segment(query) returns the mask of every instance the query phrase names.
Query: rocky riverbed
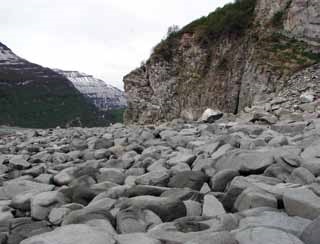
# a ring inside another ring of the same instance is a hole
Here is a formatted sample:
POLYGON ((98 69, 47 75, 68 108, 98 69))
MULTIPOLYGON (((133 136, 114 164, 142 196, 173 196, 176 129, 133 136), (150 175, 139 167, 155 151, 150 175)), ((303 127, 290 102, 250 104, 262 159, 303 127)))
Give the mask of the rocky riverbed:
POLYGON ((0 243, 17 244, 165 244, 256 244, 318 244, 320 240, 320 128, 320 120, 315 117, 302 121, 287 120, 272 124, 265 120, 252 122, 236 119, 232 121, 223 118, 213 123, 189 123, 179 120, 157 125, 143 126, 127 126, 116 124, 106 128, 78 128, 42 130, 0 128, 0 169, 1 173, 0 202, 0 243))

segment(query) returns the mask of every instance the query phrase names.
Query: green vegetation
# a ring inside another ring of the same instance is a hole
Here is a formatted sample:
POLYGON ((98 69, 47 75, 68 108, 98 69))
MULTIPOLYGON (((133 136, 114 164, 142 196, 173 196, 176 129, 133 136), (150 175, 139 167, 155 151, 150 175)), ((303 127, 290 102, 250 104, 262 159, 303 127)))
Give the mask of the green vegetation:
POLYGON ((114 124, 115 123, 123 123, 123 117, 125 110, 124 108, 119 108, 121 109, 113 109, 105 112, 104 114, 104 118, 109 122, 114 124))
POLYGON ((259 46, 264 47, 262 51, 261 58, 265 60, 269 60, 269 63, 272 63, 274 66, 287 71, 290 73, 297 71, 301 69, 320 62, 320 54, 312 52, 308 46, 305 42, 294 39, 289 38, 279 33, 274 33, 272 36, 264 40, 259 46))
POLYGON ((172 57, 174 50, 178 45, 179 43, 179 37, 178 39, 179 33, 177 32, 173 33, 172 33, 164 39, 153 49, 153 53, 155 56, 159 56, 165 60, 168 61, 170 61, 172 57))
POLYGON ((16 126, 34 128, 49 128, 59 126, 89 126, 108 125, 96 109, 65 79, 51 70, 32 64, 26 62, 23 66, 11 67, 13 66, 3 66, 0 71, 0 125, 16 126))
POLYGON ((221 8, 219 8, 207 16, 194 21, 178 31, 175 27, 170 29, 175 31, 168 31, 167 37, 160 42, 153 50, 153 54, 155 57, 159 56, 169 62, 172 57, 173 51, 179 44, 179 40, 184 33, 193 33, 201 44, 208 45, 214 42, 215 39, 224 34, 233 34, 240 35, 249 27, 252 22, 254 11, 256 4, 256 0, 237 0, 233 3, 228 4, 221 8))
POLYGON ((211 13, 206 17, 203 17, 191 23, 185 27, 180 31, 184 32, 182 33, 189 32, 195 33, 199 31, 203 34, 208 38, 213 38, 223 34, 235 33, 240 34, 248 28, 251 23, 254 11, 256 4, 256 0, 238 0, 233 3, 228 4, 221 8, 219 8, 215 11, 211 13))
POLYGON ((283 25, 283 23, 285 12, 281 10, 277 12, 276 12, 272 19, 272 25, 275 27, 282 27, 283 25))
POLYGON ((33 128, 47 128, 59 126, 63 127, 67 125, 67 124, 77 126, 81 125, 86 126, 94 126, 102 123, 98 118, 98 113, 88 104, 85 101, 81 95, 71 92, 65 92, 60 95, 56 94, 54 95, 47 92, 39 87, 6 87, 0 86, 0 124, 33 128))

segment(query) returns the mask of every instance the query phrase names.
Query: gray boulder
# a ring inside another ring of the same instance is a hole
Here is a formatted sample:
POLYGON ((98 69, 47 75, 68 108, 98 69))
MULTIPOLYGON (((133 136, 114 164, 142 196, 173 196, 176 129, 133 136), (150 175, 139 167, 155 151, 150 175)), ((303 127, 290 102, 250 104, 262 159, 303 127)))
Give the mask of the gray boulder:
POLYGON ((208 178, 205 174, 200 171, 183 171, 185 172, 180 172, 170 178, 168 185, 169 187, 176 188, 184 188, 186 187, 194 190, 198 190, 199 191, 204 183, 208 180, 208 178))
POLYGON ((49 222, 45 221, 34 221, 30 218, 15 218, 10 221, 10 230, 7 242, 7 244, 19 244, 25 239, 33 236, 52 231, 52 228, 49 222))
POLYGON ((70 226, 65 226, 58 228, 51 232, 40 234, 27 239, 21 242, 21 244, 51 244, 55 243, 64 244, 86 244, 90 243, 99 244, 115 244, 116 242, 108 233, 97 230, 87 225, 68 225, 70 226))
POLYGON ((128 233, 146 232, 149 228, 153 228, 152 227, 162 223, 161 219, 154 213, 150 210, 133 207, 128 207, 130 208, 120 210, 117 215, 116 219, 118 232, 123 234, 128 233))
POLYGON ((285 232, 290 233, 298 237, 302 234, 303 230, 312 222, 310 220, 299 217, 291 217, 286 214, 287 213, 275 211, 265 211, 261 209, 252 209, 257 211, 257 213, 251 215, 244 218, 240 220, 239 227, 241 229, 251 228, 255 227, 259 227, 274 228, 285 232))
POLYGON ((97 150, 100 149, 107 149, 114 146, 114 142, 113 139, 105 138, 99 138, 94 142, 93 147, 93 149, 97 150))
POLYGON ((139 196, 124 200, 120 205, 119 204, 120 209, 125 209, 129 207, 134 207, 144 209, 148 209, 152 211, 160 217, 162 221, 166 222, 170 221, 186 216, 187 212, 185 204, 181 200, 173 198, 164 197, 144 196, 139 196))
POLYGON ((173 157, 168 160, 167 163, 168 165, 173 166, 179 163, 185 163, 189 165, 190 165, 195 161, 196 157, 194 154, 187 152, 177 152, 179 153, 175 153, 173 157))
POLYGON ((221 111, 215 110, 209 108, 205 110, 199 120, 200 122, 209 123, 213 123, 217 120, 221 119, 223 117, 223 113, 221 111))
POLYGON ((215 167, 217 170, 230 169, 234 170, 238 170, 246 174, 256 174, 263 173, 266 168, 274 163, 274 159, 272 151, 262 151, 264 150, 259 151, 237 150, 229 152, 225 155, 217 160, 215 167))
POLYGON ((241 211, 246 210, 251 208, 266 207, 277 208, 278 205, 277 200, 275 196, 271 194, 255 188, 251 188, 249 187, 240 194, 236 200, 234 204, 235 209, 239 211, 241 211))
POLYGON ((35 196, 31 199, 31 216, 35 219, 39 220, 43 220, 47 218, 51 210, 56 207, 59 207, 67 202, 67 200, 64 195, 60 192, 56 191, 52 191, 50 192, 46 192, 40 193, 35 196))
POLYGON ((202 215, 205 216, 210 216, 208 217, 217 216, 223 214, 227 213, 226 212, 221 202, 214 196, 210 194, 204 196, 203 208, 202 215))
POLYGON ((71 143, 71 147, 76 150, 84 150, 88 148, 88 144, 87 144, 86 140, 85 140, 78 138, 74 138, 71 143))
POLYGON ((284 192, 283 199, 285 209, 288 214, 294 216, 298 216, 312 220, 320 216, 320 198, 316 195, 310 190, 306 188, 297 188, 295 189, 291 189, 284 192))
POLYGON ((98 182, 101 183, 99 182, 109 181, 120 185, 124 183, 125 177, 124 170, 115 168, 102 168, 98 171, 100 171, 100 173, 97 177, 98 182))
POLYGON ((135 181, 136 184, 141 185, 147 185, 162 186, 166 186, 169 180, 170 174, 169 175, 168 171, 162 170, 160 171, 153 171, 137 177, 135 181))
POLYGON ((303 231, 300 238, 305 244, 319 244, 320 236, 320 217, 317 218, 305 228, 301 228, 303 229, 303 231))
POLYGON ((11 180, 13 181, 8 181, 3 183, 3 187, 1 188, 0 189, 0 198, 5 199, 11 199, 20 194, 31 193, 39 193, 53 190, 55 185, 51 185, 39 183, 27 180, 11 180))
POLYGON ((183 202, 186 208, 186 216, 201 216, 202 212, 202 207, 201 203, 198 202, 193 200, 188 200, 183 202))
POLYGON ((149 236, 155 239, 161 240, 165 243, 185 243, 188 241, 206 237, 207 236, 217 232, 228 231, 232 230, 236 228, 238 224, 236 219, 234 216, 227 214, 222 215, 210 218, 208 217, 192 217, 182 218, 172 222, 161 224, 153 228, 148 232, 149 236))
POLYGON ((295 135, 301 134, 305 129, 307 126, 307 122, 303 121, 304 122, 300 122, 288 123, 284 122, 278 123, 274 125, 271 125, 271 129, 282 134, 294 136, 295 135))
POLYGON ((310 171, 313 175, 318 176, 320 175, 320 158, 319 160, 320 154, 320 142, 318 141, 316 141, 305 149, 302 153, 301 156, 303 160, 302 165, 302 166, 310 171))
POLYGON ((295 169, 294 169, 291 174, 288 180, 290 182, 303 185, 308 185, 313 183, 316 181, 316 177, 308 170, 306 168, 300 167, 295 169))
POLYGON ((70 156, 69 158, 68 154, 59 152, 54 152, 52 156, 52 162, 55 164, 62 164, 70 160, 70 156))
POLYGON ((223 192, 228 184, 229 183, 233 180, 234 177, 239 176, 239 172, 237 170, 229 169, 224 169, 226 170, 222 170, 217 173, 212 177, 211 176, 210 184, 213 192, 223 192))
POLYGON ((303 242, 293 235, 289 233, 283 232, 283 231, 271 228, 259 227, 254 227, 256 228, 252 228, 242 229, 235 232, 235 238, 239 243, 240 244, 258 244, 256 243, 263 244, 303 244, 303 242))
POLYGON ((19 155, 17 156, 12 157, 9 161, 9 166, 10 166, 15 169, 21 170, 30 168, 31 166, 31 164, 23 158, 24 157, 19 155))
POLYGON ((185 244, 238 244, 237 240, 228 232, 224 231, 226 232, 221 232, 209 233, 202 236, 197 237, 191 240, 186 242, 185 244))
POLYGON ((121 234, 116 236, 115 239, 116 239, 118 244, 162 244, 162 242, 160 241, 147 236, 146 234, 142 233, 132 233, 128 234, 121 234))
POLYGON ((106 210, 103 206, 101 207, 88 207, 70 212, 69 214, 65 216, 62 225, 82 224, 86 224, 88 221, 100 219, 109 221, 113 226, 115 221, 113 217, 108 210, 106 210))
POLYGON ((57 186, 67 185, 71 183, 75 178, 74 173, 76 170, 76 168, 74 167, 69 167, 61 171, 53 177, 53 180, 54 184, 59 185, 57 186))

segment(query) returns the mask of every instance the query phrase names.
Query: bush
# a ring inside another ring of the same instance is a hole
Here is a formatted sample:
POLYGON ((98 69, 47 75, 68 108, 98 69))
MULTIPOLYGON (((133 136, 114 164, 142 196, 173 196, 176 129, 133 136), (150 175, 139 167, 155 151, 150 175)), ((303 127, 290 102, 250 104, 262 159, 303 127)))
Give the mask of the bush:
POLYGON ((216 38, 223 34, 242 34, 250 25, 253 19, 253 15, 256 4, 256 0, 236 0, 235 2, 226 5, 209 14, 207 17, 202 17, 192 22, 180 30, 175 26, 169 28, 168 31, 167 37, 160 42, 153 50, 153 55, 162 57, 168 62, 172 57, 173 51, 179 44, 179 38, 185 33, 194 33, 200 43, 210 44, 216 38))
POLYGON ((176 35, 174 34, 178 33, 179 29, 179 26, 175 25, 173 25, 168 28, 166 39, 167 38, 171 36, 172 35, 176 35))
POLYGON ((168 28, 166 37, 162 39, 160 43, 154 47, 152 53, 157 56, 161 56, 164 60, 169 61, 171 60, 173 54, 173 50, 178 44, 179 31, 179 27, 175 25, 173 25, 168 28))
POLYGON ((226 4, 223 8, 219 8, 215 11, 209 14, 207 17, 203 17, 193 22, 182 29, 182 32, 190 32, 194 33, 199 30, 205 31, 205 37, 211 38, 227 33, 235 33, 240 34, 249 27, 252 21, 253 17, 254 10, 256 5, 256 0, 238 0, 234 3, 226 4))
POLYGON ((164 60, 169 61, 170 61, 173 55, 173 50, 178 46, 178 42, 177 33, 173 33, 165 39, 162 40, 153 50, 153 54, 157 56, 161 56, 164 60))
POLYGON ((287 37, 282 34, 278 33, 273 33, 271 37, 267 41, 270 46, 270 50, 274 55, 276 57, 284 63, 297 64, 305 66, 311 65, 320 62, 320 54, 313 51, 309 49, 307 44, 302 41, 287 37))
POLYGON ((104 118, 110 123, 123 123, 123 115, 125 110, 124 108, 120 108, 118 109, 112 109, 104 112, 104 118))

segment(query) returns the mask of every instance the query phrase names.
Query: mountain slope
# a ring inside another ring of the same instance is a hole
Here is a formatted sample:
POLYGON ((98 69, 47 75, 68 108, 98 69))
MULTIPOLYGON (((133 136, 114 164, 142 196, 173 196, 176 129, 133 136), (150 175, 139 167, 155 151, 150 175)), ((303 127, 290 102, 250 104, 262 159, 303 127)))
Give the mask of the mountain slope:
POLYGON ((181 117, 189 119, 198 119, 203 111, 207 108, 218 109, 228 113, 238 113, 248 106, 262 103, 274 97, 286 87, 286 83, 292 75, 320 61, 319 51, 320 41, 320 2, 316 0, 303 1, 297 0, 242 0, 218 9, 214 12, 191 23, 179 31, 170 33, 167 38, 159 43, 155 48, 149 60, 142 66, 124 77, 125 90, 128 97, 128 107, 125 117, 126 122, 152 123, 161 120, 169 120, 181 117))
POLYGON ((83 95, 87 96, 92 103, 99 109, 103 111, 108 110, 126 108, 126 100, 124 92, 110 85, 99 79, 93 77, 93 76, 82 73, 75 71, 66 71, 55 69, 56 72, 62 75, 73 83, 73 84, 83 95))
POLYGON ((0 125, 4 125, 27 127, 50 127, 72 125, 76 125, 91 126, 101 124, 98 113, 94 107, 88 103, 84 97, 78 92, 69 80, 50 69, 39 66, 17 56, 7 47, 0 43, 0 125))

